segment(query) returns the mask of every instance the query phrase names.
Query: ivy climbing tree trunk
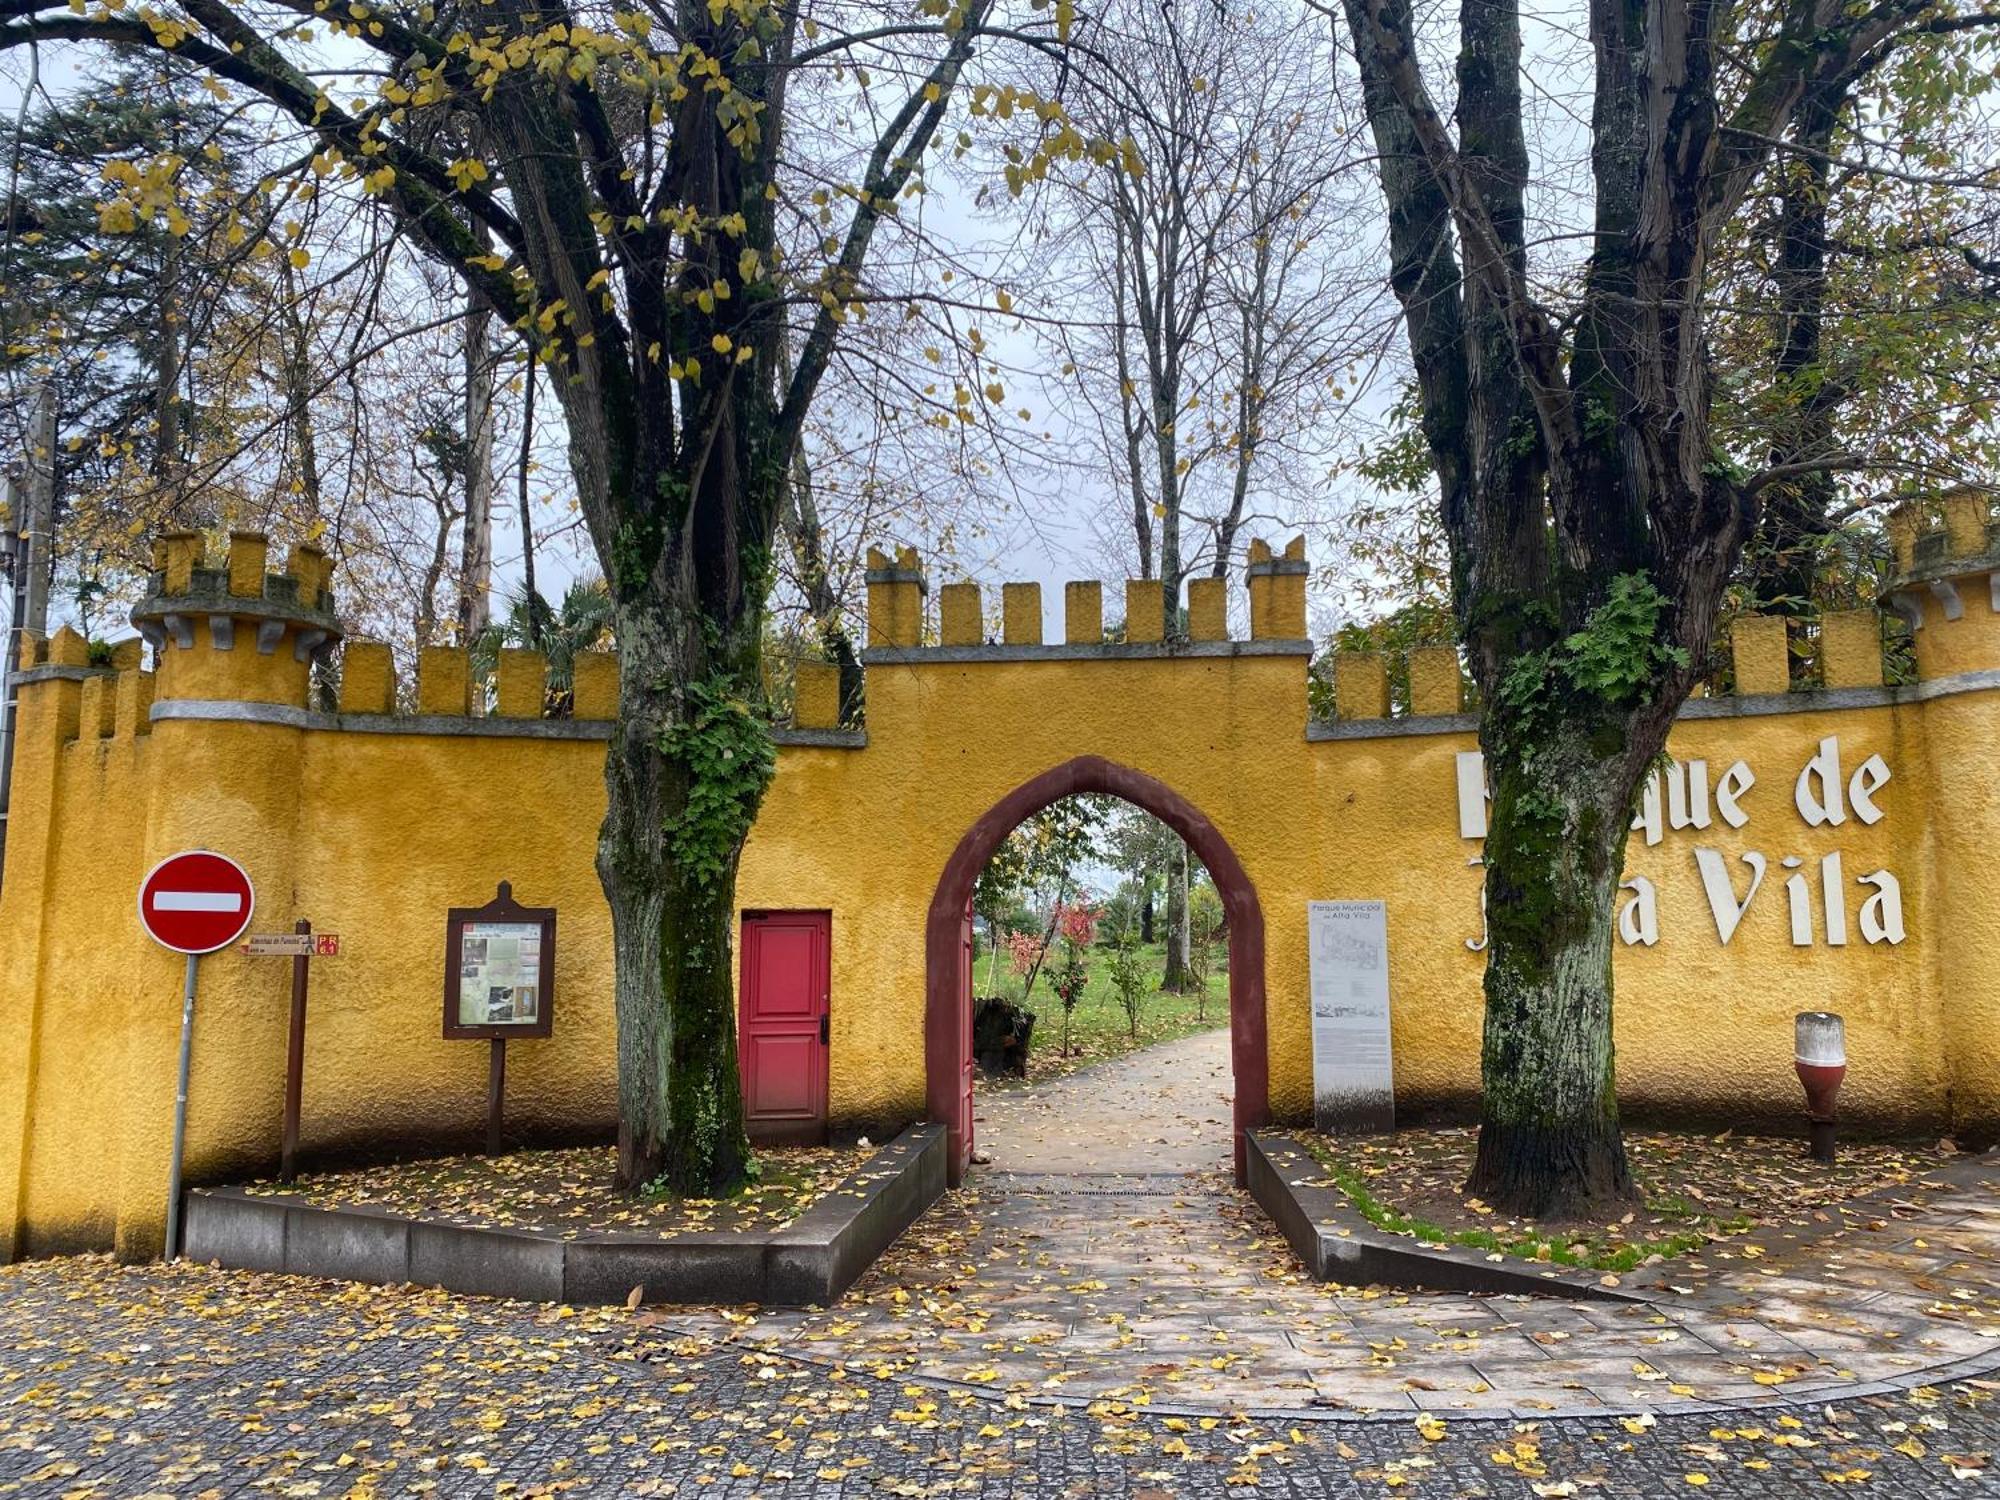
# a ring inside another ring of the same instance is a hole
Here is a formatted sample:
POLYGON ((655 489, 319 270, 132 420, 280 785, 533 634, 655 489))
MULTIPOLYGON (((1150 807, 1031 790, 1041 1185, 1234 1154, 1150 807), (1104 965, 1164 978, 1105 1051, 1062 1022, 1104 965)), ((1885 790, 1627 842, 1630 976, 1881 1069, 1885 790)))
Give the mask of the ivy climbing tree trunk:
POLYGON ((613 914, 619 1078, 619 1178, 629 1190, 660 1180, 680 1191, 707 1192, 742 1179, 748 1158, 737 1064, 730 963, 738 860, 774 762, 769 738, 750 709, 755 673, 754 635, 716 653, 664 631, 651 611, 627 607, 616 612, 622 671, 620 713, 607 759, 607 814, 600 835, 597 869, 613 914), (692 693, 672 691, 678 681, 699 684, 692 693))
POLYGON ((1454 130, 1430 100, 1409 0, 1344 0, 1388 212, 1392 287, 1401 301, 1451 560, 1455 621, 1481 696, 1481 737, 1493 796, 1485 856, 1488 923, 1480 1145, 1469 1188, 1504 1211, 1547 1217, 1594 1213, 1632 1196, 1618 1125, 1612 1040, 1613 911, 1634 800, 1709 652, 1718 607, 1768 484, 1831 464, 1810 450, 1756 474, 1743 473, 1713 442, 1706 298, 1711 254, 1779 142, 1892 52, 1897 39, 1935 14, 1925 0, 1855 11, 1815 3, 1750 15, 1692 0, 1588 0, 1596 78, 1590 154, 1594 223, 1573 306, 1545 307, 1539 287, 1570 284, 1567 275, 1528 276, 1521 21, 1515 0, 1461 4, 1454 130), (1757 61, 1725 91, 1717 85, 1723 56, 1757 61))

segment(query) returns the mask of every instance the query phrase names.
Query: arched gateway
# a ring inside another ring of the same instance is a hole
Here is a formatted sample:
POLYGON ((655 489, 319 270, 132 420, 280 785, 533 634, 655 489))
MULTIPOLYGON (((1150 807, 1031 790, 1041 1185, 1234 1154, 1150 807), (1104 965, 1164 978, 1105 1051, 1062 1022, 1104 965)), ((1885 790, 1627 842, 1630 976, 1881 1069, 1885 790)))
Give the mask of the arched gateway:
POLYGON ((1234 1159, 1239 1179, 1243 1171, 1243 1130, 1265 1123, 1269 1113, 1266 1040, 1263 917, 1252 882, 1224 837, 1197 808, 1153 777, 1097 756, 1079 756, 1032 778, 1001 799, 965 833, 946 864, 929 907, 926 925, 926 988, 925 1027, 927 1105, 931 1118, 949 1127, 951 1180, 958 1182, 973 1148, 970 944, 970 900, 981 871, 1009 832, 1027 817, 1066 796, 1093 793, 1118 796, 1165 822, 1194 852, 1213 878, 1225 909, 1228 929, 1234 1159))

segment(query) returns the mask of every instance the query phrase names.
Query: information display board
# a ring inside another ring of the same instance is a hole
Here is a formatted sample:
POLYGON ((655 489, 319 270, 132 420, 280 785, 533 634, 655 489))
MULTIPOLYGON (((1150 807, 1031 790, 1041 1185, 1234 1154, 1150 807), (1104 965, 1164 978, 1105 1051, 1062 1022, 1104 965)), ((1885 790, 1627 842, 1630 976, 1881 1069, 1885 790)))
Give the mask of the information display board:
POLYGON ((1382 901, 1308 902, 1308 923, 1315 1114, 1316 1128, 1329 1133, 1385 1132, 1394 1129, 1394 1099, 1389 1000, 1386 906, 1382 901))
POLYGON ((495 901, 482 908, 453 908, 448 914, 443 1035, 448 1039, 547 1037, 551 1032, 554 996, 555 911, 551 908, 526 908, 513 901, 510 885, 502 883, 495 901))

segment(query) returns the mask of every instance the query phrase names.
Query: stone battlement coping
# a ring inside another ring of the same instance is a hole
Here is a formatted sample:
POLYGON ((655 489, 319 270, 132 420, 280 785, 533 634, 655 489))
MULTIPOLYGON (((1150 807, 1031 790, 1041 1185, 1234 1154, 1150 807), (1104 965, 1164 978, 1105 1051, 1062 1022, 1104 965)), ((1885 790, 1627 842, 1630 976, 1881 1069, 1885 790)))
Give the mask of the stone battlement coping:
MULTIPOLYGON (((1692 698, 1682 705, 1675 718, 1685 721, 1811 713, 1913 704, 1966 693, 2000 691, 2000 669, 1961 673, 1951 677, 1892 686, 1804 689, 1762 694, 1692 698)), ((1312 720, 1304 731, 1309 742, 1445 734, 1476 734, 1480 720, 1475 712, 1358 719, 1312 720)))
MULTIPOLYGON (((543 719, 420 713, 410 714, 327 713, 286 705, 236 701, 192 700, 162 700, 151 704, 150 716, 153 722, 180 721, 254 723, 326 732, 608 742, 614 729, 610 720, 543 719)), ((868 745, 866 732, 859 729, 802 729, 776 725, 771 734, 780 747, 858 749, 868 745)))
POLYGON ((1052 661, 1210 659, 1276 656, 1311 657, 1315 648, 1310 640, 1207 641, 1180 639, 1158 641, 1036 644, 932 645, 868 649, 862 653, 863 665, 936 665, 1052 661))

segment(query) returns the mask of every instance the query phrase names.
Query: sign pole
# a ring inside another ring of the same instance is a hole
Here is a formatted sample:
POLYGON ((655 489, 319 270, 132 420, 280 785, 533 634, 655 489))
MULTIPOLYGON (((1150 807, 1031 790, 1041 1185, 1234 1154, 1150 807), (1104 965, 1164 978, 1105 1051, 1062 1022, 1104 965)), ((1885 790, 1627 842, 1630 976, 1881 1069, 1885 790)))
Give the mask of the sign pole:
POLYGON ((191 1040, 199 956, 190 952, 186 958, 183 1006, 180 1034, 178 1077, 173 1131, 166 1229, 165 1257, 169 1262, 178 1259, 182 1177, 191 1055, 191 1040))
MULTIPOLYGON (((302 952, 293 955, 291 1002, 288 1035, 280 1179, 288 1183, 293 1180, 300 1128, 304 1040, 308 986, 309 958, 302 952)), ((301 919, 295 923, 295 933, 308 936, 313 929, 309 920, 301 919)))
POLYGON ((503 1098, 504 1094, 506 1039, 500 1035, 490 1039, 489 1066, 489 1089, 487 1135, 487 1155, 498 1156, 502 1151, 503 1098))

